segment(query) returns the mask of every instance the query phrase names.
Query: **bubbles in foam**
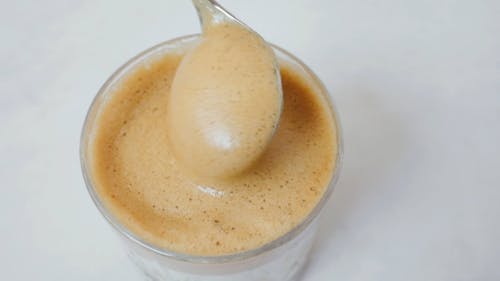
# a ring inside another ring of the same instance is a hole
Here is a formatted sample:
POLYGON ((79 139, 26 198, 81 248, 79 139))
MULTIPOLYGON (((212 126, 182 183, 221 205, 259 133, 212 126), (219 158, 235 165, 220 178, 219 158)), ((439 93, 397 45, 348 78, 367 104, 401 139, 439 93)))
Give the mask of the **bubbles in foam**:
POLYGON ((213 255, 224 254, 255 248, 276 238, 285 233, 302 220, 314 207, 323 193, 332 173, 336 151, 334 126, 329 110, 309 87, 307 83, 291 69, 283 68, 282 73, 285 100, 281 124, 277 129, 275 137, 261 158, 250 171, 216 185, 209 185, 214 191, 201 190, 177 164, 168 147, 165 127, 166 107, 171 80, 180 57, 167 56, 151 63, 148 69, 136 69, 116 89, 99 116, 95 130, 94 153, 92 167, 98 193, 119 220, 139 236, 159 246, 184 253, 213 255), (140 88, 146 89, 139 94, 135 93, 140 88))

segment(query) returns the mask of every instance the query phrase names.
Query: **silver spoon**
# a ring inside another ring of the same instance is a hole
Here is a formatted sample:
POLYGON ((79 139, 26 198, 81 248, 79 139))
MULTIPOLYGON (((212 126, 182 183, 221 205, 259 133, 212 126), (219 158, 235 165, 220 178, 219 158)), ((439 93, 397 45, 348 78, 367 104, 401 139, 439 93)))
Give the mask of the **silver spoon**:
POLYGON ((172 86, 168 110, 170 143, 173 151, 179 162, 192 170, 194 174, 206 177, 218 178, 232 176, 250 167, 263 153, 274 134, 278 125, 282 110, 283 98, 279 68, 275 55, 269 45, 255 32, 224 9, 214 0, 192 0, 198 14, 203 32, 198 44, 187 52, 177 70, 172 86))

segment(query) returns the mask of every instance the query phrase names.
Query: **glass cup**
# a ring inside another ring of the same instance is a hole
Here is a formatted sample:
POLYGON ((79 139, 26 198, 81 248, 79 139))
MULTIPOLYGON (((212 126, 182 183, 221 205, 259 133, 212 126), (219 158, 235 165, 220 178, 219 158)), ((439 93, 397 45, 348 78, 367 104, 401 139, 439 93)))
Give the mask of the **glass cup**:
POLYGON ((271 45, 280 63, 289 65, 309 82, 317 94, 321 95, 329 104, 336 126, 337 149, 335 170, 324 194, 310 214, 300 223, 283 236, 260 247, 255 249, 233 254, 218 256, 198 256, 175 252, 152 245, 133 233, 118 221, 116 217, 106 208, 95 189, 94 183, 88 167, 88 159, 92 156, 88 153, 89 143, 92 137, 92 128, 101 106, 114 86, 134 68, 169 53, 182 53, 196 42, 200 35, 189 35, 164 42, 141 53, 133 58, 117 70, 105 83, 98 92, 91 105, 84 124, 81 137, 80 152, 82 171, 88 191, 95 204, 101 213, 112 226, 124 243, 129 256, 145 275, 148 279, 158 281, 248 281, 291 281, 297 279, 305 265, 318 225, 318 218, 324 206, 331 194, 338 177, 342 162, 342 136, 337 114, 327 90, 315 74, 297 58, 279 47, 271 45))

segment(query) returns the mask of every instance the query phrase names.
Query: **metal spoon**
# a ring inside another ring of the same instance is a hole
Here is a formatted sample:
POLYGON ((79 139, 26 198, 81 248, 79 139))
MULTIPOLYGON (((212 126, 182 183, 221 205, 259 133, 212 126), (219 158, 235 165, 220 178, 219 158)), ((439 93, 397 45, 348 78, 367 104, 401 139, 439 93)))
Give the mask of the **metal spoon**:
POLYGON ((283 101, 279 68, 276 58, 270 46, 255 32, 228 12, 213 0, 192 0, 198 14, 203 32, 199 44, 187 52, 178 68, 173 82, 169 104, 169 113, 170 143, 174 152, 180 163, 191 169, 197 175, 220 178, 232 176, 250 167, 263 153, 275 132, 279 122, 283 101))

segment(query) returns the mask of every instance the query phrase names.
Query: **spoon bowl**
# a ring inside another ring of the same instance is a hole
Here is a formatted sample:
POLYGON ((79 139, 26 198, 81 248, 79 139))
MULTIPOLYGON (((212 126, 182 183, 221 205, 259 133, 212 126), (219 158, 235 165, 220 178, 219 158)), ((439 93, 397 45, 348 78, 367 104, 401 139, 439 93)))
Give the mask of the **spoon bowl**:
POLYGON ((213 0, 192 0, 198 13, 203 32, 198 44, 186 53, 178 68, 172 85, 168 108, 170 145, 180 165, 192 172, 192 176, 218 178, 231 177, 249 168, 263 153, 275 132, 281 115, 283 101, 279 68, 274 52, 261 36, 233 16, 213 0))

